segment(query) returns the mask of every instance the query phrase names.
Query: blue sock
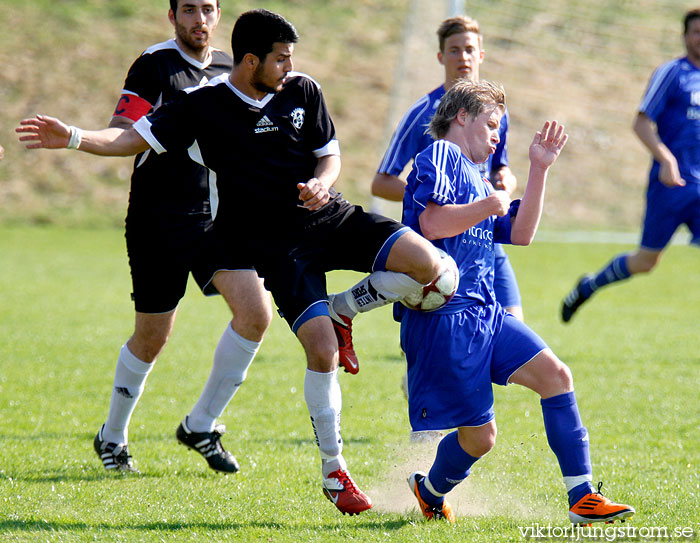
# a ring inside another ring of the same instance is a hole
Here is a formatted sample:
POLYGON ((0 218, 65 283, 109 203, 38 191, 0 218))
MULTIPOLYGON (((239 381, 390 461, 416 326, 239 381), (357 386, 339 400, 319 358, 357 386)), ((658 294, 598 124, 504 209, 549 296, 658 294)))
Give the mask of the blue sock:
POLYGON ((627 266, 627 255, 623 254, 617 256, 610 261, 605 267, 600 270, 589 279, 582 282, 580 289, 581 293, 586 297, 590 297, 595 291, 604 286, 614 282, 625 280, 631 276, 627 266))
POLYGON ((419 492, 424 501, 432 506, 438 506, 443 503, 445 495, 469 475, 471 466, 478 460, 463 450, 458 441, 458 432, 454 431, 443 438, 438 446, 435 460, 427 476, 419 486, 419 492))
POLYGON ((584 495, 594 490, 591 483, 592 475, 589 447, 588 432, 581 422, 574 391, 541 400, 545 429, 549 445, 556 456, 568 491, 570 505, 574 504, 584 495))

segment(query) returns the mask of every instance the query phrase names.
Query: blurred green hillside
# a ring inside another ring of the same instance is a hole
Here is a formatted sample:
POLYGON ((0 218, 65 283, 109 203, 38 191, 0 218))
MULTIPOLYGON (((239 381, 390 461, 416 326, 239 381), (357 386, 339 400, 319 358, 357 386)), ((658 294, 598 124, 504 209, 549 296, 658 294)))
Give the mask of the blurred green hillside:
MULTIPOLYGON (((682 54, 681 17, 695 3, 687 1, 653 0, 480 0, 467 2, 467 13, 478 19, 485 35, 486 58, 481 77, 502 82, 507 89, 512 125, 509 142, 511 165, 523 185, 527 177, 527 148, 533 133, 547 117, 564 121, 572 138, 550 177, 547 209, 542 228, 559 229, 636 230, 640 217, 649 158, 629 128, 650 72, 661 62, 682 54)), ((128 66, 145 47, 172 37, 165 0, 0 0, 4 31, 0 37, 0 141, 7 151, 0 165, 0 223, 51 223, 90 226, 121 225, 125 213, 132 159, 99 158, 68 151, 27 152, 16 141, 14 129, 19 119, 39 113, 51 114, 85 128, 105 127, 117 101, 128 66)), ((394 126, 405 109, 417 98, 440 83, 442 72, 436 60, 435 28, 447 14, 446 2, 439 0, 295 0, 260 2, 222 0, 223 17, 214 44, 227 51, 230 31, 238 13, 257 6, 281 12, 296 25, 302 37, 295 54, 296 69, 310 74, 322 84, 337 128, 343 154, 343 172, 337 186, 352 202, 371 204, 368 186, 394 126)), ((396 208, 387 206, 385 212, 395 214, 396 208)))

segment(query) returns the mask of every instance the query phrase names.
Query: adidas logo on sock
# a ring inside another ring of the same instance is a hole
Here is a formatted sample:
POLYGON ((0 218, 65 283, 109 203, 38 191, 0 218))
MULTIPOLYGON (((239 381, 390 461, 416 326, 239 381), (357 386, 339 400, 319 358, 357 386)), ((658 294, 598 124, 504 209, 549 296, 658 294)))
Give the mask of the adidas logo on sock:
POLYGON ((128 388, 124 387, 115 387, 115 391, 119 394, 129 399, 133 398, 133 396, 130 392, 128 388))

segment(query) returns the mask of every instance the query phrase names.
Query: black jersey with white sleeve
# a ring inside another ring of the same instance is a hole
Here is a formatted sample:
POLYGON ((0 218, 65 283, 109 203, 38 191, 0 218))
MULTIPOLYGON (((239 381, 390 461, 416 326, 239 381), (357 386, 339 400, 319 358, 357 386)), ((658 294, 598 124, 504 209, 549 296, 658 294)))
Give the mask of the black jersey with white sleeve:
POLYGON ((221 77, 200 88, 181 93, 179 98, 138 121, 134 127, 156 153, 186 152, 210 170, 212 213, 217 224, 236 235, 263 242, 280 237, 292 238, 308 225, 319 221, 333 209, 339 209, 333 202, 344 201, 335 190, 331 188, 331 201, 318 211, 311 212, 301 206, 297 184, 313 178, 318 159, 324 156, 340 154, 334 126, 318 83, 304 74, 290 73, 280 92, 268 94, 260 100, 254 100, 235 88, 229 78, 221 77))
MULTIPOLYGON (((135 121, 159 108, 176 97, 178 92, 200 86, 222 74, 229 74, 232 68, 232 59, 227 53, 213 48, 203 63, 189 56, 180 49, 174 39, 148 47, 134 62, 128 72, 120 98, 113 115, 127 118, 135 121)), ((191 160, 186 152, 170 153, 160 156, 150 150, 136 156, 132 177, 129 210, 130 217, 139 216, 197 214, 210 213, 208 178, 206 169, 191 160)), ((205 122, 206 118, 200 117, 201 122, 205 122)))

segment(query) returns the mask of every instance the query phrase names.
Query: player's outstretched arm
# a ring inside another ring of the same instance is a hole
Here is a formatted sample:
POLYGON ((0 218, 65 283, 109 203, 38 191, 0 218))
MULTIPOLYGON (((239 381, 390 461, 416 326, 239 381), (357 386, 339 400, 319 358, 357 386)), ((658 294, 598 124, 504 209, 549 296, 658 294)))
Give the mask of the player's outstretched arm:
POLYGON ((546 121, 541 131, 536 132, 529 149, 530 167, 527 186, 511 230, 511 242, 516 245, 529 245, 534 238, 541 217, 544 201, 545 185, 548 169, 556 160, 569 137, 564 131, 564 126, 555 121, 546 121))
POLYGON ((27 149, 56 149, 71 148, 97 155, 108 156, 129 156, 147 150, 150 145, 133 129, 126 130, 119 128, 108 128, 96 131, 84 131, 76 127, 69 126, 58 119, 43 115, 37 115, 36 117, 20 121, 20 126, 16 128, 16 132, 20 134, 19 141, 26 142, 27 149))

